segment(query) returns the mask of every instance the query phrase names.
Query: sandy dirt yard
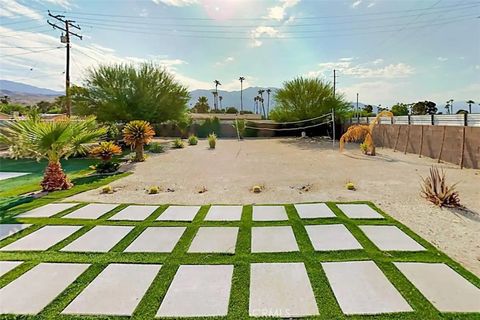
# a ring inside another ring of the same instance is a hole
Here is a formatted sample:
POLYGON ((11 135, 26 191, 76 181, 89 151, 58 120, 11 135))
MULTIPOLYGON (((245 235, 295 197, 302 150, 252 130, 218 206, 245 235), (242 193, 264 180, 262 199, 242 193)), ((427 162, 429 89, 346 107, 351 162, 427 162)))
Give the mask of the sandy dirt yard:
POLYGON ((176 204, 263 204, 328 201, 370 200, 392 216, 409 227, 480 277, 480 170, 462 169, 452 164, 440 164, 445 169, 449 183, 459 182, 458 187, 462 202, 471 212, 457 212, 432 206, 419 196, 420 177, 427 175, 431 165, 437 164, 435 160, 379 148, 377 157, 369 157, 361 154, 356 144, 349 145, 345 153, 341 154, 327 141, 293 138, 278 139, 218 140, 216 150, 209 150, 205 140, 201 140, 198 145, 151 155, 147 160, 134 166, 132 175, 112 183, 116 193, 104 195, 97 190, 88 191, 70 198, 65 201, 87 201, 92 202, 176 204), (147 195, 145 188, 156 185, 162 187, 164 191, 156 195, 147 195), (264 185, 264 191, 256 195, 250 191, 253 185, 264 185), (353 182, 358 191, 348 191, 345 187, 346 182, 353 182), (203 193, 198 192, 204 187, 208 190, 203 193), (307 185, 308 191, 301 189, 307 185), (167 192, 168 187, 175 192, 167 192))

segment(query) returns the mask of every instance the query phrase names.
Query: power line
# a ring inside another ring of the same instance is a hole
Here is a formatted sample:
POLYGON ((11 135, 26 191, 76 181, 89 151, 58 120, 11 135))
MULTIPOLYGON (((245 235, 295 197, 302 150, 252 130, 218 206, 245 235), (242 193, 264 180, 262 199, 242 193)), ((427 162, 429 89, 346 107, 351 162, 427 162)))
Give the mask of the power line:
POLYGON ((16 56, 30 54, 34 53, 38 53, 42 52, 51 51, 62 48, 63 47, 55 47, 50 49, 40 50, 25 52, 14 54, 9 54, 0 56, 0 57, 4 58, 5 57, 16 56))
MULTIPOLYGON (((452 9, 465 6, 465 7, 472 6, 478 6, 478 2, 473 2, 462 5, 455 4, 453 5, 446 5, 441 7, 431 8, 423 8, 403 10, 398 10, 374 12, 369 13, 357 14, 341 15, 319 16, 296 17, 297 20, 322 19, 339 18, 348 18, 362 16, 371 16, 391 14, 407 12, 412 12, 447 9, 452 9)), ((210 21, 216 21, 212 18, 190 17, 183 17, 161 16, 150 16, 144 17, 129 15, 124 15, 104 14, 88 12, 81 12, 69 11, 68 13, 74 16, 80 15, 87 16, 116 17, 124 18, 143 19, 150 19, 173 20, 187 20, 210 21)), ((272 20, 268 18, 256 18, 233 18, 228 20, 233 21, 249 21, 272 20)), ((55 10, 51 12, 66 13, 65 11, 55 11, 55 10)))

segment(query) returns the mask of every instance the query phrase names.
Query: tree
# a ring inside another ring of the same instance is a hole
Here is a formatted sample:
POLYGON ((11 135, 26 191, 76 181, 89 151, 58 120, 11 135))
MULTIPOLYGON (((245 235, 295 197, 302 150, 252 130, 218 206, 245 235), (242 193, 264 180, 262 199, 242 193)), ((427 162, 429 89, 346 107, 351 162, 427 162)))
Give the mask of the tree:
POLYGON ((393 117, 393 113, 389 111, 381 111, 372 122, 368 125, 362 125, 358 124, 350 126, 340 139, 340 152, 342 152, 344 148, 344 143, 352 141, 358 141, 364 139, 364 141, 361 146, 361 148, 365 154, 373 156, 377 155, 376 154, 375 147, 373 139, 373 131, 375 126, 379 121, 381 117, 393 117))
POLYGON ((0 141, 8 145, 13 156, 16 157, 33 157, 39 160, 47 158, 48 162, 41 185, 44 191, 62 190, 71 188, 72 184, 68 179, 61 166, 60 160, 76 154, 86 154, 89 149, 88 144, 94 141, 106 133, 106 128, 102 127, 98 127, 94 117, 90 117, 84 120, 72 120, 68 117, 64 117, 54 121, 43 121, 36 117, 31 117, 25 120, 6 122, 0 129, 0 141))
POLYGON ((220 109, 222 109, 222 104, 223 96, 219 96, 219 101, 220 109))
POLYGON ((126 124, 123 130, 124 140, 126 144, 132 146, 135 150, 136 153, 134 161, 140 162, 145 160, 144 153, 144 145, 149 143, 152 139, 155 134, 154 130, 151 126, 147 121, 139 120, 134 120, 126 124))
POLYGON ((245 77, 241 76, 240 78, 239 76, 240 86, 241 87, 240 94, 240 98, 241 102, 240 111, 242 114, 243 110, 243 82, 245 79, 245 77))
POLYGON ((323 81, 318 78, 306 78, 300 77, 284 83, 282 88, 277 91, 275 97, 276 107, 271 113, 271 119, 279 122, 284 121, 292 121, 303 120, 313 118, 330 112, 334 108, 337 115, 343 117, 351 107, 345 100, 341 94, 333 95, 333 88, 331 84, 323 81))
POLYGON ((269 117, 270 111, 270 99, 271 89, 268 89, 266 90, 267 94, 267 118, 269 117))
POLYGON ((24 105, 15 103, 9 103, 3 104, 4 103, 0 104, 0 112, 2 112, 8 114, 14 114, 12 113, 17 112, 21 115, 25 114, 28 112, 28 108, 24 105))
POLYGON ((406 104, 402 103, 397 103, 391 107, 391 112, 396 116, 401 116, 408 115, 409 112, 408 107, 406 104))
POLYGON ((363 110, 368 114, 374 113, 373 112, 373 106, 371 105, 364 105, 363 110))
POLYGON ((452 99, 451 99, 446 102, 445 109, 447 110, 447 114, 451 114, 453 111, 453 104, 454 100, 452 99))
POLYGON ((234 114, 238 113, 238 110, 234 107, 228 107, 227 109, 226 107, 225 113, 230 114, 234 114))
POLYGON ((145 63, 137 67, 125 64, 105 65, 90 70, 83 89, 72 92, 75 112, 82 115, 91 114, 96 115, 99 121, 129 121, 139 119, 156 123, 179 119, 186 111, 189 98, 189 93, 187 88, 177 82, 172 74, 152 63, 145 63))
POLYGON ((203 96, 199 97, 195 105, 192 109, 193 112, 202 113, 208 113, 210 108, 207 97, 203 96))
POLYGON ((427 114, 431 115, 436 114, 438 110, 435 103, 431 101, 420 101, 415 103, 414 103, 412 107, 412 115, 425 115, 427 114))
POLYGON ((218 108, 218 103, 217 99, 218 95, 218 86, 221 85, 220 81, 216 80, 214 80, 215 87, 214 100, 214 109, 217 110, 218 108))
POLYGON ((468 101, 465 102, 469 105, 469 113, 472 113, 471 105, 476 103, 472 100, 468 100, 468 101))

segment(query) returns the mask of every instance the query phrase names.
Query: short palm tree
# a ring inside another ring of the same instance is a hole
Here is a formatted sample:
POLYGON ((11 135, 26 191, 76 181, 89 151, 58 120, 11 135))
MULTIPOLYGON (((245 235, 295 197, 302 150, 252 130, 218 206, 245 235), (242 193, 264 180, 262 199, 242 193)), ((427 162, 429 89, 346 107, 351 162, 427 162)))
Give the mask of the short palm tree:
POLYGON ((71 188, 73 185, 68 179, 61 166, 60 159, 66 159, 71 155, 82 154, 86 154, 89 150, 88 144, 106 134, 106 128, 102 127, 98 127, 94 117, 90 117, 84 120, 72 120, 68 117, 64 117, 53 121, 45 121, 41 120, 37 117, 32 117, 26 120, 8 122, 0 128, 0 141, 8 145, 13 157, 32 157, 38 160, 44 159, 48 160, 48 162, 41 185, 44 191, 62 190, 71 188))
POLYGON ((152 139, 155 133, 152 127, 149 122, 141 120, 135 120, 126 124, 123 130, 124 139, 125 143, 135 149, 136 155, 133 161, 140 162, 145 160, 144 153, 144 145, 149 143, 152 139))
POLYGON ((111 161, 114 155, 119 155, 123 152, 122 151, 121 147, 110 141, 102 141, 95 147, 90 151, 90 154, 95 157, 99 158, 104 162, 106 162, 111 161))
POLYGON ((365 146, 364 153, 368 155, 375 156, 375 146, 373 140, 373 131, 375 126, 379 121, 381 117, 393 117, 393 113, 389 111, 381 111, 376 117, 369 125, 358 125, 360 124, 350 126, 340 139, 340 151, 343 151, 346 142, 354 141, 358 141, 364 139, 363 145, 365 146))

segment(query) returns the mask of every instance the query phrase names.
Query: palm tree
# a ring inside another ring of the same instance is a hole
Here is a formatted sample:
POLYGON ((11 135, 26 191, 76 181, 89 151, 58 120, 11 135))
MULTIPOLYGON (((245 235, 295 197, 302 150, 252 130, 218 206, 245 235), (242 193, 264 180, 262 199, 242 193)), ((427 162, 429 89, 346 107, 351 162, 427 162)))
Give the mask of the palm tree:
MULTIPOLYGON (((218 96, 218 86, 222 84, 217 80, 214 80, 215 88, 215 93, 216 91, 215 97, 218 96)), ((218 104, 216 99, 214 102, 215 110, 219 109, 218 108, 218 104)))
POLYGON ((145 160, 144 153, 144 145, 149 143, 152 139, 155 133, 149 122, 141 120, 134 120, 126 124, 123 130, 124 140, 126 144, 131 146, 135 149, 136 155, 134 161, 140 162, 145 160))
POLYGON ((451 114, 453 111, 453 104, 454 100, 452 99, 451 99, 447 101, 446 104, 445 109, 447 110, 448 114, 451 114))
POLYGON ((220 109, 222 109, 222 104, 223 96, 219 96, 219 99, 220 109))
POLYGON ((214 104, 214 111, 218 110, 217 109, 216 100, 217 102, 217 95, 218 93, 214 91, 211 93, 213 94, 214 104))
POLYGON ((258 98, 256 95, 254 98, 254 113, 257 113, 257 107, 258 103, 257 105, 258 98))
POLYGON ((471 105, 476 103, 472 100, 469 100, 465 102, 469 105, 469 113, 471 114, 472 112, 471 105))
POLYGON ((37 117, 31 117, 25 120, 6 122, 0 129, 0 142, 4 143, 9 146, 13 156, 18 157, 27 157, 36 158, 37 160, 46 159, 48 162, 41 185, 44 191, 65 190, 73 186, 64 172, 61 165, 60 160, 76 154, 87 154, 90 148, 88 145, 107 133, 107 129, 103 127, 98 127, 95 117, 89 117, 84 120, 72 120, 68 117, 63 117, 53 121, 44 121, 37 117))
POLYGON ((265 118, 265 112, 264 103, 263 94, 265 91, 264 89, 260 89, 259 91, 258 89, 258 93, 260 97, 259 101, 260 101, 262 109, 264 116, 265 118))
POLYGON ((240 78, 239 76, 240 85, 241 83, 240 98, 241 100, 240 113, 244 112, 243 111, 243 82, 245 79, 245 77, 241 76, 240 78))
POLYGON ((270 99, 271 89, 268 89, 266 90, 267 94, 267 119, 269 115, 269 109, 270 99))

